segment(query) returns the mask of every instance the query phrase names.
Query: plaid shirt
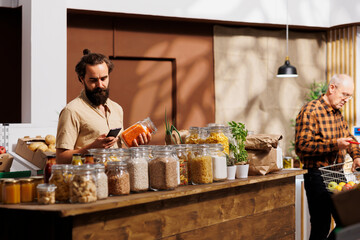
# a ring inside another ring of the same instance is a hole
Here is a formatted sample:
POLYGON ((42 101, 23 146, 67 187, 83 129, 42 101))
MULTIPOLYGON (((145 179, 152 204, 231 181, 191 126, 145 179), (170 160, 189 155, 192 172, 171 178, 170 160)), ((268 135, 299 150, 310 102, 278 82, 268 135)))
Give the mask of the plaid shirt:
POLYGON ((337 138, 351 137, 356 141, 354 137, 350 132, 347 123, 338 109, 334 109, 324 101, 324 94, 316 100, 311 101, 302 107, 296 119, 295 136, 295 150, 300 159, 303 163, 305 168, 317 168, 343 162, 347 151, 353 159, 360 157, 360 150, 358 146, 354 144, 350 144, 350 147, 346 150, 339 150, 337 143, 337 138))

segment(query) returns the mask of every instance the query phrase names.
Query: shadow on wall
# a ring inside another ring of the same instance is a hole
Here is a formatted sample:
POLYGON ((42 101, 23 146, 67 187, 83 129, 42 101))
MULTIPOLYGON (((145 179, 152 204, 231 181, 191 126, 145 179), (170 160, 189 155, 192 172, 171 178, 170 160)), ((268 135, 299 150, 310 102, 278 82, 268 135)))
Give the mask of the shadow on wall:
POLYGON ((215 80, 216 112, 216 122, 225 122, 233 120, 245 123, 247 128, 258 133, 272 133, 281 134, 285 137, 281 144, 285 153, 289 147, 289 143, 294 137, 294 130, 291 126, 291 119, 295 118, 304 102, 304 97, 308 91, 310 86, 314 81, 321 82, 326 81, 325 71, 326 61, 326 44, 324 32, 311 32, 291 31, 289 35, 289 54, 292 65, 297 66, 299 78, 276 78, 277 68, 284 63, 286 42, 285 41, 285 32, 281 30, 268 30, 249 28, 231 28, 216 26, 214 30, 215 80))
POLYGON ((89 48, 93 52, 100 52, 113 58, 115 68, 110 77, 110 97, 124 108, 124 124, 125 128, 137 121, 150 116, 159 130, 151 143, 155 144, 163 144, 165 135, 164 124, 165 107, 169 117, 173 115, 173 121, 178 129, 185 129, 191 126, 204 126, 210 122, 214 122, 215 110, 212 29, 211 25, 159 20, 150 20, 118 18, 111 18, 100 16, 76 15, 68 17, 68 102, 76 97, 83 87, 78 83, 73 67, 80 58, 83 47, 89 48), (96 41, 92 40, 92 36, 102 36, 96 41), (154 28, 143 28, 146 26, 154 26, 154 28), (96 21, 95 28, 90 27, 96 21))

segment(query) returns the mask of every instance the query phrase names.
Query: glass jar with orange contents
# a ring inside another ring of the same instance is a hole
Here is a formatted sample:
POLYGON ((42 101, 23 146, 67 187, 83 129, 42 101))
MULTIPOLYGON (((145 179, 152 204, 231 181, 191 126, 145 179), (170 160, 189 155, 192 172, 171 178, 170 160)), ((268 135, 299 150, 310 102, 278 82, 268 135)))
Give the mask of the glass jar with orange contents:
POLYGON ((24 178, 26 179, 20 179, 21 189, 21 203, 33 202, 34 200, 34 183, 33 179, 29 178, 24 178))
POLYGON ((3 203, 8 204, 16 204, 20 203, 20 184, 19 180, 12 179, 8 179, 3 182, 3 191, 2 193, 3 203))
POLYGON ((139 144, 140 140, 140 135, 144 133, 145 134, 147 135, 148 133, 152 134, 156 134, 157 129, 154 124, 149 117, 145 119, 134 124, 121 133, 121 138, 124 143, 127 147, 133 147, 134 145, 133 141, 136 140, 139 144))

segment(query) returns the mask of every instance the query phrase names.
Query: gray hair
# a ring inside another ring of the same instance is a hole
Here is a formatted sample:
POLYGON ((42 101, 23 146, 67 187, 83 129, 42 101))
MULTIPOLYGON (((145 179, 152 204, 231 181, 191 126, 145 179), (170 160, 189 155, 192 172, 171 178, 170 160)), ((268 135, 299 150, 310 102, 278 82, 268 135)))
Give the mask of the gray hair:
POLYGON ((336 74, 332 76, 329 83, 329 87, 332 84, 336 85, 334 86, 338 86, 342 85, 344 79, 349 78, 350 78, 350 76, 346 74, 336 74))

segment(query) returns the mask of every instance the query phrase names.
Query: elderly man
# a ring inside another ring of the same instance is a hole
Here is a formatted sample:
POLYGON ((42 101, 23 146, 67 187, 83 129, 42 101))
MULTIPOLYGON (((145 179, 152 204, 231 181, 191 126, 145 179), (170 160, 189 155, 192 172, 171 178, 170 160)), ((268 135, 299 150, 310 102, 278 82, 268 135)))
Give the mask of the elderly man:
MULTIPOLYGON (((71 163, 72 155, 75 153, 86 154, 88 149, 95 148, 100 148, 121 147, 121 139, 117 136, 106 136, 110 129, 123 127, 123 110, 119 104, 109 99, 109 88, 110 74, 114 66, 112 62, 102 54, 96 53, 92 53, 85 48, 84 55, 76 66, 75 70, 78 76, 78 80, 82 83, 84 88, 80 95, 65 106, 61 112, 59 118, 56 143, 56 157, 58 163, 71 163)), ((134 145, 143 144, 147 144, 151 138, 151 134, 145 135, 139 137, 139 142, 134 141, 134 145)))
POLYGON ((297 154, 300 158, 308 172, 304 177, 305 188, 307 196, 310 215, 311 229, 310 240, 334 239, 334 234, 332 233, 328 236, 330 228, 331 218, 331 214, 337 221, 337 217, 333 207, 330 195, 327 190, 318 168, 321 167, 344 162, 344 158, 347 152, 354 159, 353 170, 360 165, 360 151, 357 145, 348 142, 356 140, 350 132, 348 126, 341 113, 340 110, 352 97, 354 89, 354 84, 351 77, 344 74, 334 75, 330 81, 327 92, 317 99, 309 102, 302 107, 296 119, 295 149, 297 154))

